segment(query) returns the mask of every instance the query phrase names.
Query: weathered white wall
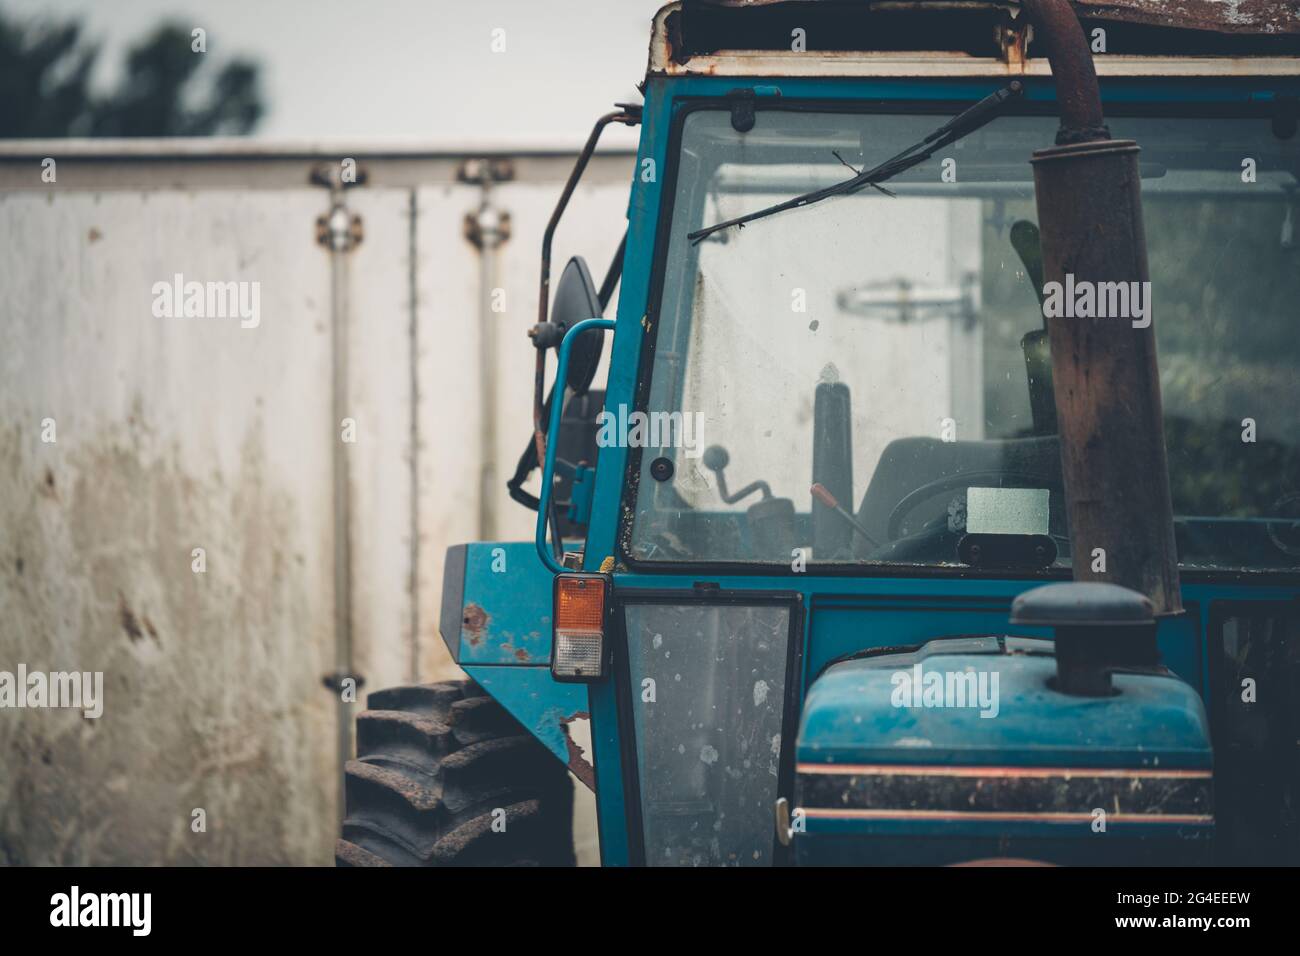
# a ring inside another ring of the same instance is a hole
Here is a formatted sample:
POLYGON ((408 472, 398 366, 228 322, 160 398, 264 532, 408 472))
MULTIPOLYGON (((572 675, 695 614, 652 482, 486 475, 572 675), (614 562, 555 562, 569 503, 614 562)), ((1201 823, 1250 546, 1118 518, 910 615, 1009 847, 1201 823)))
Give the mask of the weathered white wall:
MULTIPOLYGON (((326 191, 306 185, 313 157, 275 156, 273 149, 255 163, 219 156, 142 168, 109 155, 67 170, 56 186, 23 175, 23 159, 0 154, 0 577, 0 669, 104 671, 106 703, 98 721, 60 710, 0 710, 0 863, 330 863, 336 830, 335 695, 321 684, 334 656, 332 456, 339 429, 331 417, 330 255, 314 241, 316 217, 329 209, 326 191), (150 286, 178 272, 201 281, 260 280, 261 324, 242 330, 237 319, 155 318, 150 286), (206 548, 207 573, 190 570, 195 547, 206 548), (191 832, 193 809, 206 810, 207 833, 191 832), (57 442, 40 441, 45 418, 55 419, 57 442)), ((462 235, 462 217, 480 203, 478 187, 454 180, 455 157, 396 169, 376 161, 371 185, 348 191, 348 207, 363 219, 365 239, 349 256, 348 414, 357 421, 357 443, 346 446, 350 476, 354 668, 368 689, 456 675, 437 631, 443 553, 448 545, 478 537, 478 253, 462 235)), ((572 160, 523 163, 520 181, 493 190, 513 221, 498 275, 507 295, 496 355, 498 514, 503 537, 529 537, 532 515, 508 500, 503 486, 531 426, 532 350, 524 333, 534 320, 541 232, 572 160)), ((599 281, 623 230, 631 159, 598 157, 556 238, 557 271, 574 251, 586 254, 599 281)), ((591 801, 578 792, 582 857, 592 859, 591 801)))

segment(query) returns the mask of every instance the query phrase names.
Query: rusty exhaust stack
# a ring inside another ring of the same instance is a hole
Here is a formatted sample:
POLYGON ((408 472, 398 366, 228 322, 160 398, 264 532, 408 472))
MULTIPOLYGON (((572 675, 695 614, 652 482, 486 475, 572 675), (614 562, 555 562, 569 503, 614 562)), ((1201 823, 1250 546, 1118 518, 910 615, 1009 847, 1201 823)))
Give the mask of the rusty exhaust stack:
MULTIPOLYGON (((1106 580, 1146 594, 1158 616, 1182 612, 1154 335, 1148 295, 1143 328, 1126 318, 1047 317, 1075 580, 1106 580), (1096 549, 1104 550, 1104 570, 1094 571, 1096 549)), ((1103 118, 1098 80, 1082 27, 1067 0, 1020 0, 1039 38, 1046 42, 1062 119, 1055 146, 1036 151, 1032 157, 1042 250, 1044 282, 1080 289, 1079 283, 1137 283, 1140 291, 1149 280, 1135 141, 1112 140, 1103 118)))

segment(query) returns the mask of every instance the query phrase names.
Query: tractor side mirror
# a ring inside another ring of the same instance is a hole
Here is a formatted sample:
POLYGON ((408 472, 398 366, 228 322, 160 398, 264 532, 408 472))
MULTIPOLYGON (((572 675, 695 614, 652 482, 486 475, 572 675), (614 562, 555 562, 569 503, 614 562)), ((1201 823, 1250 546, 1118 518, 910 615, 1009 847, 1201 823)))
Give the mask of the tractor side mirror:
MULTIPOLYGON (((554 303, 550 313, 550 321, 557 326, 558 340, 571 328, 579 322, 601 316, 603 312, 599 295, 583 257, 572 257, 566 265, 557 284, 554 303)), ((603 348, 604 334, 599 328, 580 334, 573 344, 565 383, 576 396, 585 394, 593 381, 603 348)))

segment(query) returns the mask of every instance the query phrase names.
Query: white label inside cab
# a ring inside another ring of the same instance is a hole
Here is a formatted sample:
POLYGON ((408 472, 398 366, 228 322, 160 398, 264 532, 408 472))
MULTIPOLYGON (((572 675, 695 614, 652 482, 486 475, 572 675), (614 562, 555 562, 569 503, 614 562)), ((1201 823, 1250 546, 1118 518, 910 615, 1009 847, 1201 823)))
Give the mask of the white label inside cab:
POLYGON ((1047 535, 1049 530, 1049 493, 1048 489, 970 487, 967 492, 967 520, 966 529, 969 533, 985 534, 1047 535))

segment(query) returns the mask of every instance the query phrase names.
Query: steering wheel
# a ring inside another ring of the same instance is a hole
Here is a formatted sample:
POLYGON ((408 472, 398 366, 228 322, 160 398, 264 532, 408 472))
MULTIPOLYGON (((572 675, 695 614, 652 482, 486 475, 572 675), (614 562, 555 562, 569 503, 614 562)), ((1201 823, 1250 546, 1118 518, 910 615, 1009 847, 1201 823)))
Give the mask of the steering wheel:
POLYGON ((892 542, 902 537, 901 526, 904 518, 922 502, 936 495, 961 487, 968 487, 983 481, 997 482, 996 487, 1007 487, 1006 482, 1015 481, 1024 487, 1045 488, 1063 493, 1063 486, 1059 480, 1031 474, 988 470, 980 471, 962 472, 929 481, 905 495, 891 511, 887 521, 886 538, 892 542))

